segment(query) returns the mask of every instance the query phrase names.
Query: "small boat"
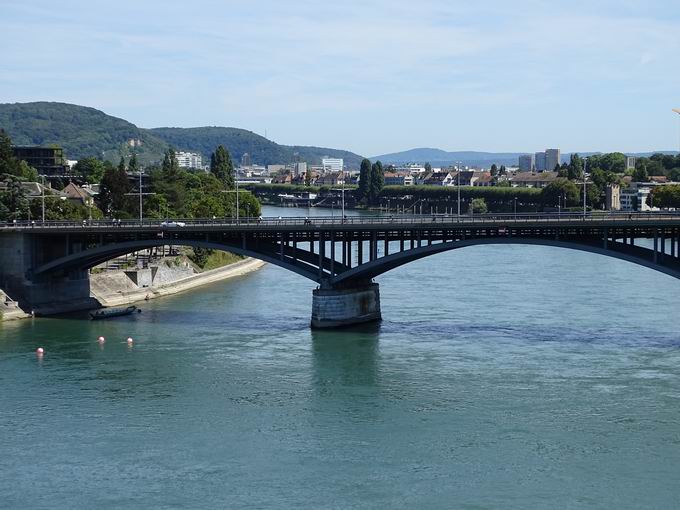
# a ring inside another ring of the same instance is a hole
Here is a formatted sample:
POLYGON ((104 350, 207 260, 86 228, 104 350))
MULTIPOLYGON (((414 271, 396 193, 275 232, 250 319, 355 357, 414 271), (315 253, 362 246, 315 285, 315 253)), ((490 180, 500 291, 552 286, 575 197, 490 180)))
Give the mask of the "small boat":
POLYGON ((136 312, 141 314, 141 309, 138 309, 136 306, 132 305, 125 308, 110 308, 98 310, 89 314, 92 320, 97 320, 110 318, 128 315, 130 315, 136 312))

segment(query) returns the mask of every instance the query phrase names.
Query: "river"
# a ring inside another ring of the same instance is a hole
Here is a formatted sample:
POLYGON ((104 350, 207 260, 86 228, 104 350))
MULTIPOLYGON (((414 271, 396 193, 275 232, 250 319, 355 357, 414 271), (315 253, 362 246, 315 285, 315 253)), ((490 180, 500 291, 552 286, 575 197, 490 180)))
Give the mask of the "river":
MULTIPOLYGON (((270 265, 250 275, 144 304, 142 315, 92 323, 75 316, 0 323, 0 508, 127 508, 387 508, 391 509, 440 508, 676 508, 680 499, 680 282, 660 273, 606 257, 548 247, 490 246, 468 248, 417 261, 379 277, 384 321, 379 325, 347 331, 310 331, 312 281, 270 265), (33 353, 39 345, 46 350, 42 360, 33 353), (95 339, 102 334, 108 339, 101 347, 95 339)), ((267 209, 264 215, 329 214, 330 210, 267 209)))

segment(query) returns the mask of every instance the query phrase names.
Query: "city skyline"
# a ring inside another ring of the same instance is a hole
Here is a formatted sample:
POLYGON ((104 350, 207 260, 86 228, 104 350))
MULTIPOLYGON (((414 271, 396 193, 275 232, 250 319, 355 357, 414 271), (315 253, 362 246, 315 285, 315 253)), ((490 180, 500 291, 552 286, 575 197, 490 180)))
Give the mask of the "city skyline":
POLYGON ((494 0, 475 6, 432 0, 416 5, 401 1, 321 5, 300 1, 280 5, 263 1, 247 4, 199 0, 191 10, 154 1, 138 4, 125 0, 113 6, 98 6, 78 0, 63 1, 58 8, 43 0, 26 5, 12 0, 3 3, 5 71, 0 78, 1 102, 60 101, 91 106, 144 127, 221 125, 248 129, 283 144, 335 147, 370 156, 420 147, 436 147, 446 150, 533 152, 559 146, 565 150, 641 152, 678 149, 678 117, 670 109, 680 106, 680 72, 674 64, 680 47, 680 18, 670 2, 558 2, 522 1, 510 7, 494 0))

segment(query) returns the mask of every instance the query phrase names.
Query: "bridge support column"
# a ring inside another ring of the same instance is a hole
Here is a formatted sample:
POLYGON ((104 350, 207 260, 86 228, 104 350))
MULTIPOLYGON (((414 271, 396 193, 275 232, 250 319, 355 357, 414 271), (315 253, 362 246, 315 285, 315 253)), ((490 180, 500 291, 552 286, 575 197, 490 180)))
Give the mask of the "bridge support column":
POLYGON ((381 320, 379 284, 369 282, 346 288, 336 289, 332 288, 326 289, 321 288, 313 291, 312 315, 311 324, 312 328, 337 328, 381 320))

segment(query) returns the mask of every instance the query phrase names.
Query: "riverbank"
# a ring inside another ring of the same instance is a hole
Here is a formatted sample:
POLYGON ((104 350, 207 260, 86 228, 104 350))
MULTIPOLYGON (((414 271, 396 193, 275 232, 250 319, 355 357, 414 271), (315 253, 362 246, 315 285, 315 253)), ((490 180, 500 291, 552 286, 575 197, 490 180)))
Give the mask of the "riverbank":
MULTIPOLYGON (((35 310, 36 315, 44 316, 103 307, 121 306, 179 293, 205 285, 250 273, 262 267, 265 263, 256 259, 248 258, 241 261, 218 268, 197 273, 187 266, 164 266, 138 271, 117 271, 90 275, 90 287, 91 297, 75 302, 61 303, 35 310)), ((0 290, 0 322, 28 318, 32 317, 0 290)))
POLYGON ((4 292, 5 291, 0 290, 0 321, 8 321, 31 317, 21 309, 16 302, 10 299, 4 292))
POLYGON ((104 306, 108 307, 125 305, 175 294, 196 288, 211 283, 247 274, 262 267, 265 263, 256 259, 249 258, 242 261, 219 268, 169 281, 166 279, 163 284, 145 287, 126 282, 130 278, 122 272, 115 275, 92 275, 92 296, 104 306))

